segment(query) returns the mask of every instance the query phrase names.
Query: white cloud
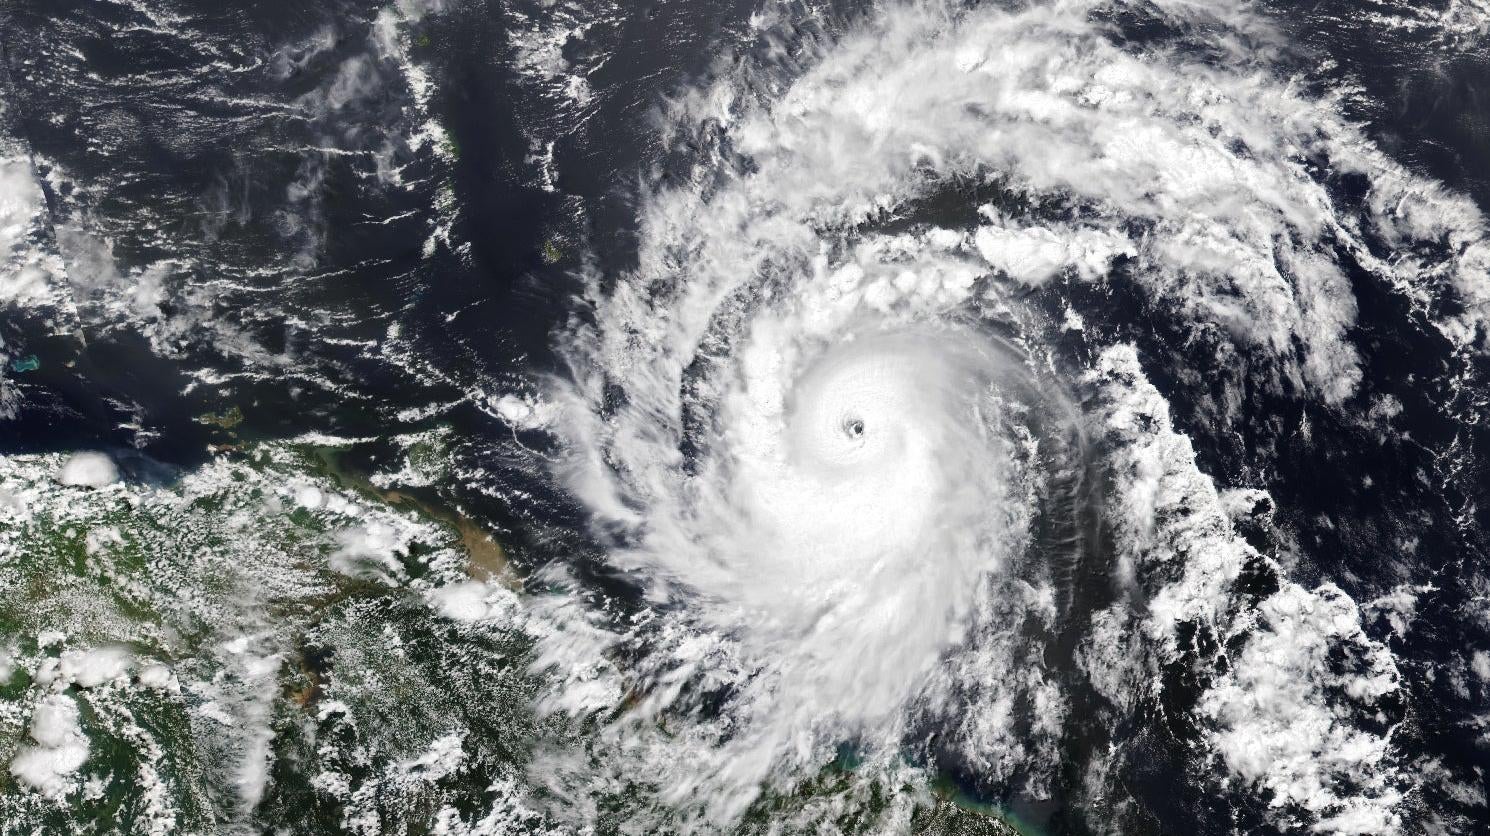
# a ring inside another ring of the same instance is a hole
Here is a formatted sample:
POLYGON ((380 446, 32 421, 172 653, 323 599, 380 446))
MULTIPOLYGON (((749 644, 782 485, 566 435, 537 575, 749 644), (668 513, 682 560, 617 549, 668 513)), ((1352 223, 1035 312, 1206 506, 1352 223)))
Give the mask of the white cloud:
POLYGON ((555 406, 532 395, 518 395, 509 393, 490 398, 492 405, 501 419, 511 427, 518 430, 530 430, 546 428, 555 420, 555 406))
POLYGON ((180 693, 180 684, 172 670, 166 665, 158 663, 152 663, 142 667, 138 674, 139 685, 146 688, 174 693, 180 693))
POLYGON ((30 159, 23 155, 12 156, 0 145, 0 307, 58 306, 66 301, 55 280, 59 270, 56 259, 35 245, 48 225, 43 193, 36 179, 30 159))
POLYGON ((418 776, 422 781, 438 781, 459 771, 465 762, 466 756, 463 746, 463 736, 458 733, 450 733, 435 739, 423 755, 400 764, 400 768, 404 773, 418 776))
MULTIPOLYGON (((1108 698, 1124 699, 1120 690, 1162 662, 1184 661, 1212 681, 1195 708, 1205 730, 1207 747, 1237 783, 1264 790, 1284 822, 1304 821, 1318 833, 1394 833, 1401 823, 1402 788, 1408 785, 1388 732, 1378 731, 1377 707, 1381 698, 1398 690, 1399 675, 1389 650, 1363 633, 1360 608, 1334 584, 1310 590, 1279 577, 1280 589, 1254 609, 1238 606, 1234 586, 1249 563, 1281 576, 1281 568, 1258 553, 1235 532, 1229 518, 1241 494, 1222 495, 1197 467, 1189 439, 1174 430, 1167 403, 1146 379, 1131 345, 1106 349, 1092 378, 1104 389, 1103 414, 1112 454, 1116 506, 1109 515, 1133 585, 1152 590, 1142 624, 1151 644, 1138 653, 1122 631, 1095 633, 1088 641, 1087 668, 1108 698), (1183 627, 1207 631, 1219 644, 1237 648, 1191 658, 1178 639, 1183 627), (1347 666, 1337 671, 1335 657, 1347 666)), ((1266 495, 1255 489, 1244 494, 1249 505, 1266 495)))
POLYGON ((48 796, 60 797, 76 788, 75 775, 87 758, 89 750, 88 742, 82 732, 77 704, 70 696, 56 694, 44 698, 35 708, 32 716, 29 735, 34 744, 21 748, 12 761, 9 770, 22 783, 48 796))
POLYGON ((1089 281, 1105 276, 1115 258, 1121 255, 1132 256, 1138 254, 1135 245, 1120 233, 1078 228, 1074 229, 1043 227, 1010 228, 1000 225, 980 226, 975 235, 975 244, 980 255, 993 267, 1026 284, 1037 285, 1053 277, 1063 269, 1070 267, 1082 278, 1089 281))
POLYGON ((1243 648, 1232 659, 1232 667, 1202 696, 1198 713, 1217 722, 1211 740, 1224 763, 1244 782, 1268 789, 1274 806, 1302 808, 1318 818, 1317 831, 1354 834, 1399 832, 1402 822, 1395 808, 1402 800, 1390 737, 1357 726, 1350 711, 1331 695, 1338 692, 1370 711, 1380 697, 1397 691, 1398 673, 1388 650, 1364 637, 1354 601, 1330 584, 1311 591, 1289 584, 1260 605, 1257 624, 1250 628, 1243 648), (1333 670, 1330 654, 1343 654, 1354 668, 1341 672, 1333 670))
POLYGON ((115 483, 120 478, 118 469, 111 458, 101 452, 77 452, 63 462, 56 475, 56 480, 63 485, 99 488, 115 483))
POLYGON ((100 647, 91 649, 70 649, 63 652, 58 659, 45 659, 37 674, 37 681, 59 690, 73 684, 85 689, 123 680, 128 674, 131 658, 127 651, 118 647, 100 647))
MULTIPOLYGON (((1362 362, 1351 335, 1359 312, 1349 276, 1358 270, 1415 305, 1434 292, 1463 296, 1468 312, 1435 324, 1466 344, 1490 293, 1470 278, 1490 263, 1480 211, 1380 154, 1330 97, 1316 98, 1270 69, 1267 27, 1247 8, 1173 2, 1138 11, 1229 56, 1209 64, 1190 48, 1132 50, 1101 23, 1099 1, 1014 7, 888 4, 818 48, 801 70, 780 78, 753 66, 676 97, 667 108, 665 142, 726 134, 718 155, 698 154, 699 177, 642 196, 637 268, 621 275, 590 275, 593 312, 563 344, 572 378, 554 385, 555 430, 568 445, 561 473, 612 546, 608 560, 683 614, 656 618, 639 668, 656 672, 642 714, 710 682, 750 673, 730 694, 730 762, 705 780, 659 755, 654 767, 677 795, 728 819, 763 781, 806 772, 832 734, 892 738, 905 706, 945 663, 1022 691, 982 693, 986 764, 1038 765, 1041 748, 1002 742, 1004 707, 1026 700, 1059 717, 1063 693, 1022 670, 986 628, 969 591, 1018 563, 1026 518, 1041 498, 1021 482, 1020 450, 1049 448, 1053 439, 1009 416, 1062 414, 1060 388, 1009 370, 1044 362, 1043 331, 1021 301, 1062 274, 1096 285, 1120 279, 1163 319, 1264 369, 1259 387, 1341 406, 1361 390, 1362 362), (1362 174, 1372 190, 1364 208, 1338 206, 1325 176, 1302 161, 1362 174), (921 206, 962 198, 972 188, 997 194, 975 218, 922 223, 921 206), (1370 255, 1382 237, 1404 256, 1386 264, 1370 255), (982 658, 951 652, 962 639, 988 650, 982 658), (917 597, 928 578, 943 596, 917 597)), ((1294 650, 1316 623, 1269 619, 1240 603, 1235 583, 1249 564, 1268 566, 1286 591, 1329 603, 1331 593, 1292 586, 1232 528, 1241 494, 1223 499, 1128 345, 1104 352, 1091 379, 1112 398, 1100 416, 1114 489, 1115 586, 1144 612, 1111 614, 1087 658, 1136 665, 1103 677, 1104 689, 1136 687, 1146 666, 1179 659, 1188 624, 1248 647, 1294 650)), ((1397 782, 1387 739, 1363 729, 1357 702, 1305 681, 1300 696, 1332 723, 1314 740, 1324 785, 1369 769, 1397 782)), ((1248 785, 1253 762, 1301 786, 1311 778, 1269 741, 1248 761, 1242 738, 1273 730, 1238 704, 1211 717, 1219 770, 1248 785)), ((1361 816, 1392 822, 1397 800, 1387 791, 1363 795, 1365 808, 1289 802, 1321 826, 1344 828, 1361 816)), ((586 679, 552 701, 589 710, 601 689, 586 679)), ((573 658, 582 639, 554 631, 554 668, 573 658)), ((1025 617, 1041 617, 1040 594, 1002 597, 1025 617)), ((1356 640, 1344 627, 1316 639, 1336 651, 1356 640)), ((693 747, 706 748, 716 729, 689 727, 693 747)), ((630 626, 594 641, 628 641, 630 626)), ((507 403, 514 424, 526 404, 507 403)))
POLYGON ((386 578, 399 578, 404 574, 398 557, 408 552, 408 532, 388 522, 374 520, 342 530, 336 534, 336 547, 329 557, 329 565, 333 570, 350 576, 367 575, 386 578))
POLYGON ((1490 652, 1482 650, 1473 652, 1470 662, 1470 670, 1488 687, 1490 687, 1490 652))
POLYGON ((7 685, 17 668, 18 643, 13 639, 8 642, 0 644, 0 686, 7 685))
POLYGON ((319 510, 325 503, 325 496, 323 491, 315 485, 306 484, 294 487, 293 500, 297 506, 310 510, 319 510))
POLYGON ((452 582, 430 590, 427 595, 433 607, 443 616, 455 621, 471 623, 508 617, 512 615, 517 606, 517 601, 510 591, 496 584, 488 584, 475 581, 452 582))

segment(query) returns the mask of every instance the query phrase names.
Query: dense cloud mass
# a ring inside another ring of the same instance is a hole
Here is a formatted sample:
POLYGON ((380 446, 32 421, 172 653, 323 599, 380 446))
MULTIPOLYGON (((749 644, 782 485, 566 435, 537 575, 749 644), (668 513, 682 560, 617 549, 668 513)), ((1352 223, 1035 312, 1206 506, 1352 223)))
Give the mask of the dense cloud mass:
POLYGON ((648 834, 1436 834, 1483 830, 1490 745, 1489 430, 1490 178, 1477 85, 1490 64, 1487 0, 1258 0, 746 0, 346 0, 225 4, 204 0, 62 0, 0 7, 0 655, 0 831, 491 836, 648 834))
MULTIPOLYGON (((1335 585, 1304 586, 1235 530, 1232 509, 1268 503, 1264 491, 1225 495, 1202 471, 1132 343, 1092 338, 1092 365, 1083 372, 1052 346, 1083 324, 1079 307, 1058 318, 1036 298, 1049 286, 1124 284, 1180 327, 1249 360, 1263 390, 1337 407, 1359 394, 1364 364, 1349 334, 1359 316, 1353 280, 1399 292, 1463 352, 1480 350, 1490 253, 1475 205, 1394 164, 1341 114, 1339 102, 1283 75, 1277 35, 1246 8, 1063 2, 1018 8, 887 5, 814 51, 800 73, 746 67, 678 98, 668 129, 704 153, 687 181, 645 197, 638 268, 594 278, 594 325, 579 328, 571 378, 555 383, 571 451, 565 475, 612 546, 609 560, 660 604, 648 624, 598 639, 637 645, 631 686, 643 695, 617 722, 636 723, 623 747, 680 803, 717 822, 735 820, 765 786, 789 792, 848 742, 885 777, 907 768, 903 748, 989 783, 1045 791, 1068 755, 1072 701, 1149 717, 1177 666, 1201 687, 1179 706, 1196 730, 1194 757, 1221 784, 1253 792, 1279 824, 1339 833, 1397 833, 1411 785, 1391 746, 1399 677, 1390 651, 1363 632, 1358 605, 1335 585), (1102 545, 1069 520, 1092 517, 1110 533, 1102 545), (1059 676, 1059 653, 1071 653, 1085 681, 1059 676), (1105 498, 1072 487, 1084 477, 1109 483, 1105 498), (646 726, 680 723, 664 740, 646 726)), ((1092 799, 1120 797, 1125 742, 1116 734, 1081 767, 1092 799)), ((570 710, 595 710, 593 696, 555 695, 570 710)), ((551 653, 570 660, 574 635, 558 633, 551 653)))

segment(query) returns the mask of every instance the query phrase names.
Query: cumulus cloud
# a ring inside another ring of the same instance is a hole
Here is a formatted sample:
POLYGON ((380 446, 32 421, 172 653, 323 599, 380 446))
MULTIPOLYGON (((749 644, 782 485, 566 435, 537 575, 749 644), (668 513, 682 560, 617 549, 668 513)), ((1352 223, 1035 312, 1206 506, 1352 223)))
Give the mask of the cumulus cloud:
POLYGON ((59 690, 73 684, 85 689, 98 687, 105 684, 124 680, 128 673, 131 661, 131 657, 127 650, 119 647, 101 647, 89 649, 67 649, 58 658, 48 658, 43 661, 36 674, 37 682, 59 690))
POLYGON ((402 577, 403 571, 398 559, 408 549, 408 533, 388 523, 374 520, 342 530, 336 534, 336 547, 329 557, 329 563, 332 569, 347 575, 387 578, 402 577))
POLYGON ((11 150, 0 144, 0 306, 23 308, 41 306, 62 307, 68 300, 56 279, 61 271, 55 257, 36 244, 43 238, 48 223, 44 196, 30 160, 23 154, 6 153, 11 150))
POLYGON ((1038 284, 1048 280, 1067 268, 1073 268, 1083 279, 1092 280, 1107 274, 1114 259, 1119 256, 1134 256, 1138 252, 1124 234, 1087 229, 1070 230, 1044 227, 1012 228, 994 224, 979 227, 974 238, 977 250, 989 265, 1026 284, 1038 284))
POLYGON ((1399 689, 1399 675, 1389 649, 1364 634, 1360 607, 1335 585, 1310 590, 1279 577, 1280 589, 1254 609, 1237 606, 1235 586, 1244 569, 1260 566, 1281 577, 1280 567, 1256 552, 1231 526, 1229 507, 1234 497, 1223 496, 1197 467, 1190 440, 1173 429, 1167 403, 1145 376, 1131 345, 1108 348, 1092 377, 1103 385, 1105 430, 1117 444, 1110 466, 1116 481, 1115 536, 1125 555, 1127 577, 1152 590, 1143 626, 1153 645, 1137 653, 1122 633, 1098 633, 1089 638, 1090 652, 1118 670, 1090 670, 1105 692, 1116 695, 1122 686, 1108 683, 1125 675, 1134 682, 1161 665, 1182 662, 1214 678, 1197 705, 1212 753, 1241 784, 1262 789, 1287 822, 1301 821, 1324 833, 1393 833, 1401 826, 1402 788, 1408 785, 1387 732, 1377 720, 1378 702, 1399 689), (1180 639, 1180 630, 1206 630, 1221 645, 1238 646, 1224 658, 1193 654, 1180 639))
POLYGON ((100 452, 85 451, 73 454, 62 463, 55 477, 59 483, 69 486, 100 488, 117 482, 120 478, 118 468, 110 457, 100 452))
POLYGON ((32 745, 22 747, 11 762, 10 772, 18 781, 48 796, 61 797, 76 787, 75 775, 87 759, 89 747, 81 729, 78 705, 70 696, 57 694, 44 698, 33 711, 29 732, 32 745))
POLYGON ((529 430, 545 428, 552 424, 555 418, 555 409, 554 405, 532 395, 520 395, 508 393, 491 399, 492 405, 499 417, 512 428, 520 430, 529 430))
POLYGON ((449 583, 431 590, 428 594, 429 601, 441 615, 454 621, 472 623, 510 617, 515 611, 517 601, 510 591, 498 585, 472 581, 449 583))
POLYGON ((1226 764, 1242 781, 1268 789, 1273 806, 1302 808, 1317 822, 1316 829, 1323 832, 1388 834, 1400 832, 1401 818, 1394 808, 1402 800, 1390 737, 1358 726, 1350 702, 1372 712, 1377 701, 1398 689, 1398 673, 1390 652, 1364 635, 1356 603, 1331 584, 1310 591, 1291 583, 1262 603, 1249 636, 1230 668, 1202 698, 1198 712, 1216 722, 1211 741, 1226 764), (1343 670, 1330 658, 1333 653, 1347 660, 1343 670))

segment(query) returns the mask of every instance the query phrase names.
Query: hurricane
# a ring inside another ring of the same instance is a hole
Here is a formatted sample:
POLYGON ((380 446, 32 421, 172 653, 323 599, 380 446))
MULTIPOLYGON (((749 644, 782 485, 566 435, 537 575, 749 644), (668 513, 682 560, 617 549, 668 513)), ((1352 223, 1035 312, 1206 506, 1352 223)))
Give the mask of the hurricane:
MULTIPOLYGON (((1237 422, 1241 386, 1340 414, 1360 399, 1365 365, 1355 342, 1361 284, 1395 296, 1464 358, 1481 351, 1489 246, 1475 205, 1394 163, 1343 113, 1342 96, 1298 73, 1298 55, 1258 9, 1197 3, 1057 2, 1020 4, 881 3, 828 35, 788 15, 756 17, 759 47, 672 98, 659 123, 676 160, 657 185, 640 192, 636 268, 588 271, 586 300, 561 339, 569 370, 549 387, 562 412, 560 477, 588 511, 607 573, 648 603, 640 621, 560 607, 594 633, 555 630, 545 660, 556 667, 587 640, 613 653, 615 745, 702 829, 733 824, 764 798, 790 795, 848 756, 864 785, 935 769, 1049 798, 1057 785, 1117 814, 1122 784, 1152 733, 1122 728, 1186 713, 1201 742, 1186 755, 1218 783, 1254 792, 1275 822, 1326 832, 1395 832, 1413 782, 1393 754, 1392 728, 1400 719, 1399 673, 1385 645, 1364 633, 1358 608, 1337 586, 1304 584, 1242 534, 1243 521, 1269 512, 1267 491, 1221 487, 1205 475, 1149 374, 1132 319, 1177 336, 1189 351, 1246 366, 1245 384, 1222 382, 1210 415, 1221 427, 1237 422), (1313 664, 1326 656, 1351 661, 1321 674, 1313 664)), ((571 685, 548 696, 556 711, 596 711, 599 692, 571 685)))
POLYGON ((1490 2, 1483 0, 357 0, 228 4, 203 0, 0 2, 0 834, 410 836, 1137 836, 1248 834, 1428 836, 1490 832, 1490 117, 1490 2))

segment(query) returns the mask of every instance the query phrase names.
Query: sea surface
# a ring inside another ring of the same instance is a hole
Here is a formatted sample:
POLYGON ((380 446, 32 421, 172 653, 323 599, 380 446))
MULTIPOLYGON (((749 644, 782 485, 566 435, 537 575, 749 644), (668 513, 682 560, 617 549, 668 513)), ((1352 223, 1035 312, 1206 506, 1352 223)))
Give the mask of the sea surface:
POLYGON ((1490 577, 1486 358, 1490 319, 1490 4, 1464 2, 769 2, 497 0, 226 4, 180 0, 15 0, 0 6, 0 754, 0 832, 569 833, 1472 833, 1490 830, 1490 577), (96 479, 64 477, 78 452, 104 453, 112 468, 96 479))

